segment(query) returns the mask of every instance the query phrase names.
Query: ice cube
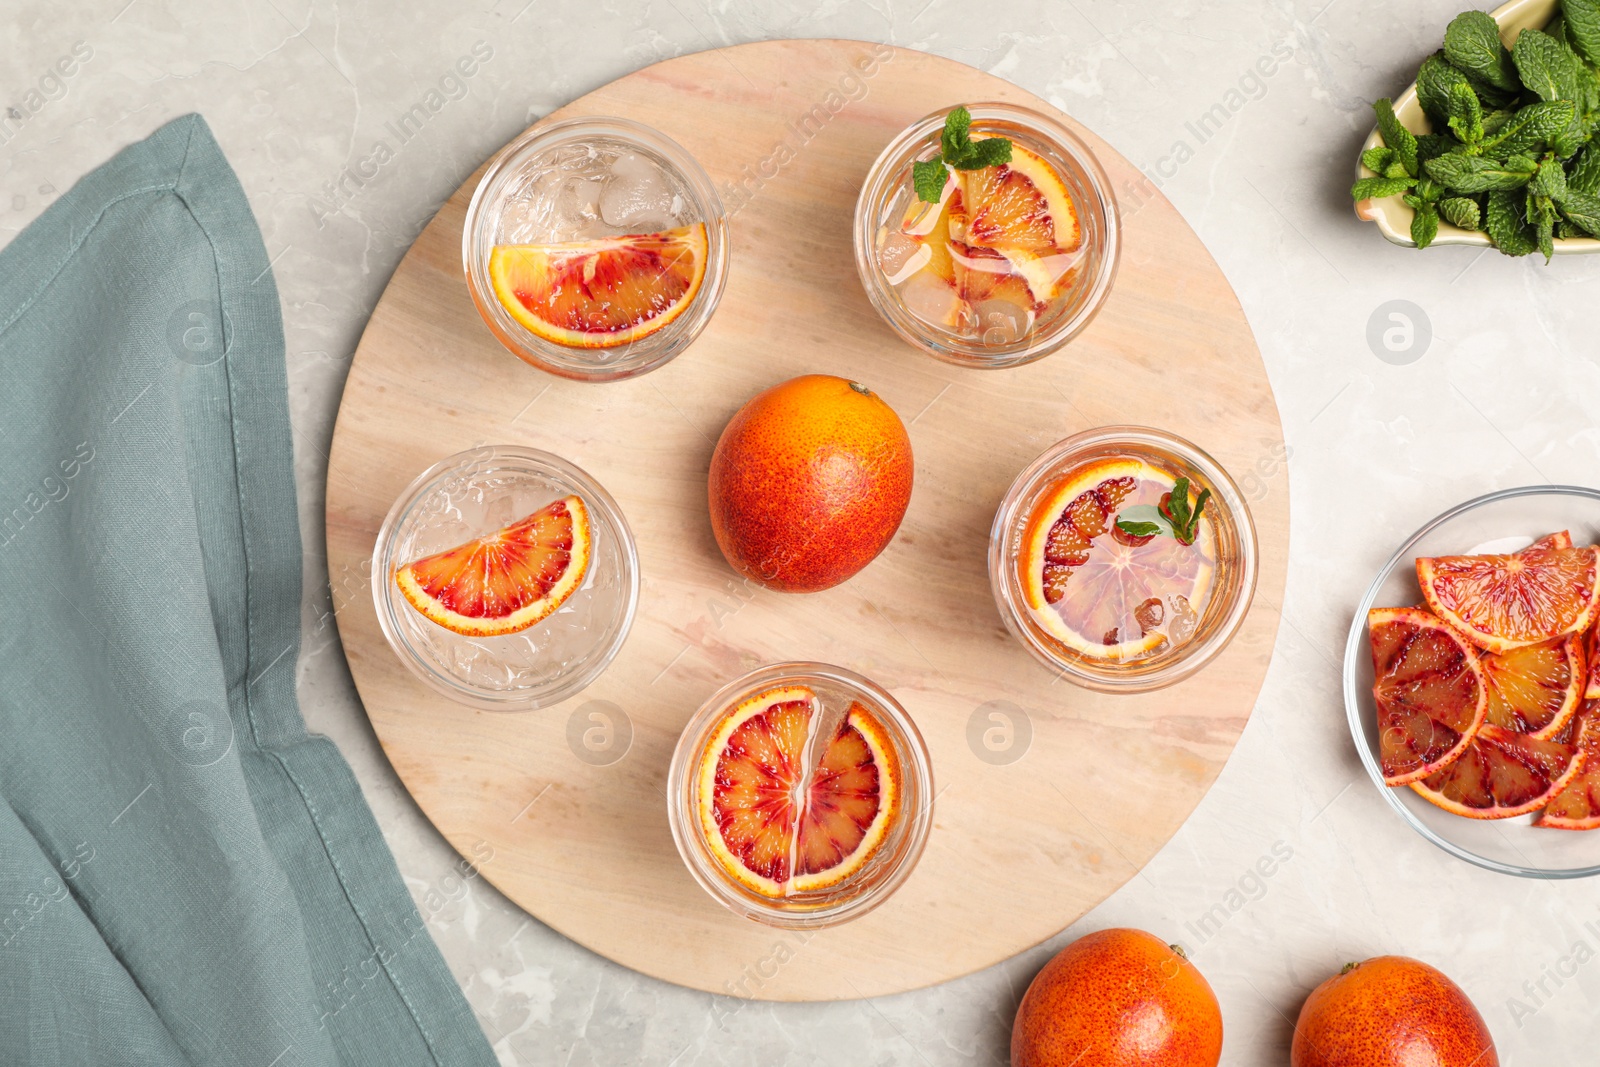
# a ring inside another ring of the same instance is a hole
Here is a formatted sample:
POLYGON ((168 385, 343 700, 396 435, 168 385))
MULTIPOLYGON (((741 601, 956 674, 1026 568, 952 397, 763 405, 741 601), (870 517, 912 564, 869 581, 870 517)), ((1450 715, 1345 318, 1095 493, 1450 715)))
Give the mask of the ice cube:
POLYGON ((963 313, 966 304, 958 297, 952 285, 930 272, 918 270, 897 289, 905 306, 913 315, 933 325, 953 329, 963 313))
POLYGON ((1026 335, 1031 326, 1032 312, 1010 300, 1001 298, 992 298, 978 302, 973 309, 974 325, 983 344, 1006 344, 1026 335))
POLYGON ((889 284, 898 286, 928 262, 932 256, 931 251, 927 245, 897 232, 889 232, 884 235, 878 252, 879 264, 889 284))
POLYGON ((672 224, 675 204, 679 203, 659 166, 638 153, 628 152, 618 156, 611 166, 611 174, 599 199, 599 213, 607 225, 637 232, 668 228, 672 224))

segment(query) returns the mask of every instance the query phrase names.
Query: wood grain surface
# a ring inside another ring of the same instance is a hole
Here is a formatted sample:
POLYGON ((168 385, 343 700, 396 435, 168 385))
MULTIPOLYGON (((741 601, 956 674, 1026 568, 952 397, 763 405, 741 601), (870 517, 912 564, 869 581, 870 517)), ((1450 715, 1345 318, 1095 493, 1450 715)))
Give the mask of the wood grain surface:
POLYGON ((341 405, 328 469, 327 530, 330 573, 343 647, 372 724, 400 778, 438 830, 496 886, 541 921, 597 952, 649 975, 719 993, 778 1000, 842 999, 916 989, 996 963, 1055 934, 1123 884, 1168 840, 1204 795, 1244 728, 1269 663, 1281 603, 1288 541, 1288 487, 1275 400, 1249 328, 1230 285, 1191 229, 1127 161, 1068 117, 1106 166, 1121 202, 1126 248, 1107 307, 1069 348, 1023 369, 984 372, 943 365, 896 339, 867 303, 850 250, 853 202, 874 157, 898 131, 937 107, 987 99, 1051 108, 996 76, 919 52, 843 40, 756 42, 660 62, 598 89, 546 118, 616 114, 654 125, 682 143, 710 172, 731 211, 732 271, 716 317, 688 352, 655 373, 616 384, 571 383, 537 371, 497 345, 471 304, 461 266, 461 232, 474 174, 429 223, 397 270, 360 340, 341 405), (985 557, 991 518, 1014 474, 1057 439, 1112 422, 1152 424, 1198 442, 1232 472, 1250 498, 1263 554, 1256 602, 1238 638, 1192 681, 1155 695, 1110 697, 1078 689, 1037 665, 1005 631, 990 594, 985 557), (773 930, 734 917, 702 893, 684 868, 670 838, 663 790, 679 729, 713 689, 754 666, 792 658, 837 662, 888 687, 917 721, 931 749, 937 792, 934 827, 920 865, 894 898, 861 920, 811 935, 773 930), (617 498, 637 537, 644 587, 633 631, 611 668, 579 697, 537 712, 507 715, 459 707, 415 681, 381 638, 367 582, 379 522, 409 479, 444 456, 486 442, 546 448, 582 466, 617 498), (916 457, 916 485, 905 522, 890 548, 852 581, 826 592, 796 597, 753 588, 736 579, 713 543, 705 499, 708 461, 723 424, 753 393, 807 371, 859 378, 886 398, 909 426, 916 457), (609 754, 568 743, 599 712, 615 720, 609 754), (996 711, 1015 723, 1009 752, 982 744, 996 711))

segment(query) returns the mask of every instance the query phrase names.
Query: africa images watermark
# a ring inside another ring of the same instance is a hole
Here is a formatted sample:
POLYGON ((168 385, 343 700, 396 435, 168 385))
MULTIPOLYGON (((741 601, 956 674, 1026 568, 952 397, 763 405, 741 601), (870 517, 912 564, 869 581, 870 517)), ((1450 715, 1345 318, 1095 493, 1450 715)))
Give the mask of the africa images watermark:
POLYGON ((0 549, 12 544, 38 515, 48 507, 65 500, 71 492, 71 483, 95 458, 95 448, 86 440, 78 444, 72 453, 60 460, 52 472, 43 476, 34 488, 30 489, 18 504, 0 516, 0 549))
POLYGON ((1520 1030, 1528 1018, 1535 1015, 1553 999, 1567 983, 1576 977, 1580 969, 1599 955, 1596 946, 1600 944, 1600 922, 1589 920, 1584 925, 1585 936, 1580 937, 1552 963, 1541 964, 1539 977, 1523 981, 1521 990, 1526 999, 1513 996, 1507 999, 1507 1010, 1520 1030))
POLYGON ((27 123, 53 102, 64 97, 69 90, 69 82, 94 55, 94 49, 86 42, 81 40, 73 43, 67 53, 59 57, 13 102, 0 111, 0 145, 8 144, 24 129, 27 123))
POLYGON ((382 170, 397 157, 399 150, 417 137, 428 123, 451 103, 465 98, 470 93, 471 81, 495 55, 494 48, 480 39, 472 45, 468 54, 461 56, 443 76, 396 119, 385 124, 384 129, 388 136, 380 137, 352 164, 344 168, 336 178, 323 184, 321 198, 313 198, 310 205, 320 230, 331 217, 343 212, 367 185, 377 178, 382 170))
POLYGON ((723 181, 721 191, 727 215, 731 216, 743 209, 771 181, 798 157, 798 153, 824 130, 832 120, 851 103, 863 101, 868 93, 868 82, 894 55, 894 49, 883 43, 871 46, 870 54, 856 58, 853 70, 844 73, 822 99, 786 125, 784 136, 757 164, 743 164, 738 179, 723 181))
POLYGON ((1253 102, 1263 99, 1268 92, 1268 83, 1296 53, 1287 42, 1280 42, 1258 57, 1214 103, 1183 125, 1184 134, 1175 141, 1166 154, 1140 169, 1144 179, 1137 182, 1123 181, 1120 200, 1122 214, 1127 217, 1141 209, 1164 184, 1177 176, 1182 167, 1195 157, 1199 149, 1220 134, 1230 121, 1253 102))

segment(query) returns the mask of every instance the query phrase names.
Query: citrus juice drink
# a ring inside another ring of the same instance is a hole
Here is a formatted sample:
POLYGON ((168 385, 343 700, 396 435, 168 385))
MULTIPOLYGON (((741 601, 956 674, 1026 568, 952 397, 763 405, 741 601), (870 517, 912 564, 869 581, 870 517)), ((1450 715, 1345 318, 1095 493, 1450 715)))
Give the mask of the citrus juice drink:
POLYGON ((1084 143, 1060 123, 1040 113, 1005 104, 980 104, 937 112, 909 128, 884 151, 872 169, 856 206, 856 261, 868 296, 892 328, 908 341, 943 359, 972 366, 1000 367, 1029 362, 1059 348, 1088 323, 1109 291, 1118 256, 1118 220, 1106 177, 1084 143))
POLYGON ((1192 445, 1170 435, 1134 428, 1114 428, 1069 439, 1045 454, 1018 478, 998 513, 991 543, 991 580, 1006 623, 1037 657, 1081 684, 1108 689, 1147 689, 1169 684, 1196 671, 1227 644, 1248 608, 1255 580, 1255 540, 1246 505, 1224 470, 1192 445))
POLYGON ((421 680, 454 699, 492 709, 521 710, 545 706, 580 690, 602 671, 620 647, 630 625, 638 595, 637 558, 626 523, 611 496, 581 470, 548 453, 511 446, 473 449, 445 460, 418 477, 394 505, 378 536, 371 582, 381 628, 394 651, 421 680))
POLYGON ((821 664, 793 663, 764 668, 729 685, 708 701, 680 737, 669 776, 669 815, 677 845, 695 879, 714 897, 738 914, 774 925, 803 927, 828 925, 860 915, 886 898, 909 873, 921 851, 931 820, 931 778, 925 746, 910 719, 888 694, 858 674, 821 664))
POLYGON ((569 378, 611 381, 652 370, 681 352, 705 326, 718 300, 727 269, 725 219, 720 201, 706 174, 683 149, 660 132, 619 118, 566 121, 531 131, 502 152, 481 181, 469 208, 463 238, 463 254, 472 296, 485 321, 500 340, 528 362, 569 378))

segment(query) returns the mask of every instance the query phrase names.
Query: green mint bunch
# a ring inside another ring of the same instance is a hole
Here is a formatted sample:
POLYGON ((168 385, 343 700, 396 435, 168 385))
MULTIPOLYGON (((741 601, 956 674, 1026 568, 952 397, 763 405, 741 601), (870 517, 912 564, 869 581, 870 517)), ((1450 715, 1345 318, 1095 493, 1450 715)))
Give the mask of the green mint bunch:
POLYGON ((1549 261, 1555 238, 1600 235, 1600 77, 1600 0, 1563 0, 1559 13, 1543 30, 1524 30, 1507 50, 1492 16, 1480 11, 1463 12, 1448 25, 1443 48, 1423 61, 1416 79, 1418 99, 1435 132, 1415 136, 1398 121, 1389 98, 1374 103, 1383 146, 1364 151, 1360 160, 1375 176, 1358 180, 1351 189, 1354 200, 1401 195, 1414 212, 1411 235, 1418 248, 1425 248, 1435 239, 1441 219, 1459 228, 1483 231, 1505 255, 1520 256, 1540 250, 1549 261))
POLYGON ((1013 143, 1007 138, 989 137, 974 142, 970 137, 971 113, 963 106, 958 106, 947 115, 940 139, 941 158, 913 163, 913 185, 919 199, 929 203, 939 203, 947 178, 946 165, 957 170, 976 170, 1010 162, 1013 143))

